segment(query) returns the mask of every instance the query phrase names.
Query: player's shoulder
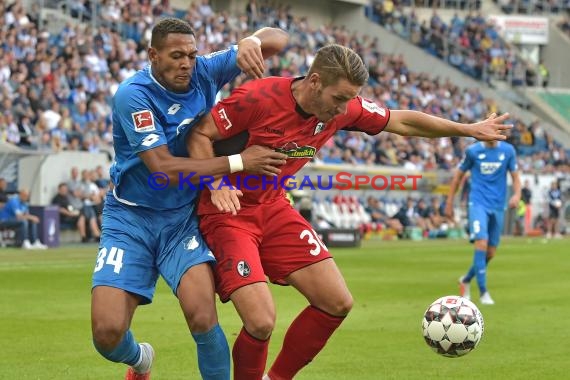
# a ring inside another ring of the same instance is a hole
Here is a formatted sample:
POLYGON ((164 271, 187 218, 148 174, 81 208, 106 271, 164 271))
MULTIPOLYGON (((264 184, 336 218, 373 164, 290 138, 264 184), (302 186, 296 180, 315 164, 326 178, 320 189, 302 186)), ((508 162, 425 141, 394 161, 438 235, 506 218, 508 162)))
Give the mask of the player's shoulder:
POLYGON ((511 143, 505 141, 501 141, 499 144, 502 151, 510 153, 514 155, 516 154, 516 151, 514 147, 511 143))
POLYGON ((465 153, 468 154, 475 154, 484 150, 485 150, 485 146, 484 143, 478 141, 470 145, 465 149, 465 153))
POLYGON ((150 70, 147 66, 147 68, 140 70, 130 77, 121 82, 115 94, 115 97, 126 97, 139 95, 148 94, 154 82, 150 74, 150 70))

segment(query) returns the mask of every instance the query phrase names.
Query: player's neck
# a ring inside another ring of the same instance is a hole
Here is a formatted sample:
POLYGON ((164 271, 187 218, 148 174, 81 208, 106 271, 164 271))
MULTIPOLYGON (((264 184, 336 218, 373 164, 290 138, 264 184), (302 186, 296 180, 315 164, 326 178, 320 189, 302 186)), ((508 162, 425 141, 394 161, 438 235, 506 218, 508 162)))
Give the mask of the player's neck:
POLYGON ((308 85, 305 78, 293 81, 291 87, 291 91, 294 98, 296 102, 298 107, 302 109, 304 113, 309 114, 314 114, 310 108, 309 101, 304 94, 307 94, 307 91, 304 91, 304 87, 308 85))
POLYGON ((484 143, 485 147, 488 148, 496 148, 498 145, 498 141, 487 141, 485 142, 484 143))

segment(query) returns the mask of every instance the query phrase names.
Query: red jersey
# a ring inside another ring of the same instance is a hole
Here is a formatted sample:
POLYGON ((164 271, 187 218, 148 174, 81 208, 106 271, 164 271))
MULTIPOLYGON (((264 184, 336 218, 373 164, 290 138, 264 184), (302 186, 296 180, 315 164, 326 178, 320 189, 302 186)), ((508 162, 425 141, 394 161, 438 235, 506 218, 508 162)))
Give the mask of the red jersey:
MULTIPOLYGON (((288 177, 292 176, 314 157, 318 150, 339 130, 360 131, 373 135, 380 133, 387 125, 390 115, 389 110, 361 97, 356 97, 348 102, 346 113, 338 115, 326 123, 319 121, 315 116, 306 114, 296 103, 291 90, 292 82, 301 78, 268 77, 263 79, 251 81, 237 89, 227 98, 217 103, 211 111, 212 116, 220 134, 225 139, 243 136, 245 131, 249 134, 246 146, 259 145, 275 149, 288 155, 287 163, 282 166, 280 175, 275 178, 242 172, 233 174, 228 177, 232 184, 240 188, 244 195, 240 200, 242 208, 268 202, 284 195, 284 182, 288 177)), ((202 194, 198 210, 199 214, 220 213, 211 203, 209 190, 204 190, 202 194)))

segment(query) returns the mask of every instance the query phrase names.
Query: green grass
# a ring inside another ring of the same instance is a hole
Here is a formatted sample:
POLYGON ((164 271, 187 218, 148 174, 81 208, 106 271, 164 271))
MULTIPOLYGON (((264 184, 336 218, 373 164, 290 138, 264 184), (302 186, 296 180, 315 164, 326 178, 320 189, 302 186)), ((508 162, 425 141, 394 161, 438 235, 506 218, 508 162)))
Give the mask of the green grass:
MULTIPOLYGON (((543 242, 539 240, 505 239, 489 270, 488 284, 497 305, 480 308, 487 324, 483 340, 476 350, 463 358, 449 359, 434 354, 422 340, 420 321, 425 308, 438 297, 457 293, 456 280, 467 268, 471 259, 471 246, 462 241, 394 242, 365 242, 361 249, 338 249, 332 250, 356 300, 353 311, 322 352, 296 379, 348 379, 355 380, 398 379, 563 379, 570 373, 570 240, 543 242)), ((12 380, 43 379, 106 380, 123 378, 125 367, 104 361, 92 348, 90 333, 90 283, 96 248, 79 246, 46 251, 0 250, 0 379, 12 380)), ((194 346, 176 301, 165 284, 160 281, 153 305, 138 309, 133 325, 135 336, 141 340, 151 342, 158 353, 152 380, 198 379, 194 346)), ((275 357, 288 324, 306 304, 292 288, 272 286, 278 313, 277 327, 271 342, 269 363, 275 357)), ((231 304, 219 305, 220 318, 231 345, 241 325, 231 304)))

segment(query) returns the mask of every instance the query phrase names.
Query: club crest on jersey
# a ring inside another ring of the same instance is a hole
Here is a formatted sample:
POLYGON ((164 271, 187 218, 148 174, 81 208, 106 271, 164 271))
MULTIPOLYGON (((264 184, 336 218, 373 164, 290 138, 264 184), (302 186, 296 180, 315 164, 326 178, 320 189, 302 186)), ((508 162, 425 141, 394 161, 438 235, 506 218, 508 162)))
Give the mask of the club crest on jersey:
POLYGON ((192 237, 185 238, 183 241, 183 245, 185 250, 193 250, 199 247, 200 244, 199 243, 196 238, 196 236, 190 236, 192 237))
POLYGON ((315 156, 317 149, 311 146, 303 146, 299 147, 296 143, 292 142, 288 143, 280 148, 274 149, 278 152, 286 154, 289 158, 311 158, 315 156))
POLYGON ((251 270, 249 264, 245 261, 239 261, 237 265, 237 272, 238 272, 240 276, 244 277, 244 278, 249 276, 251 272, 251 270))
POLYGON ((316 135, 323 131, 325 129, 326 125, 324 122, 319 122, 315 127, 314 134, 312 135, 316 135))
POLYGON ((139 111, 131 114, 136 132, 144 133, 156 130, 154 122, 153 114, 148 109, 143 111, 139 111))

